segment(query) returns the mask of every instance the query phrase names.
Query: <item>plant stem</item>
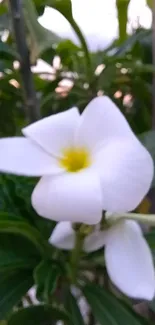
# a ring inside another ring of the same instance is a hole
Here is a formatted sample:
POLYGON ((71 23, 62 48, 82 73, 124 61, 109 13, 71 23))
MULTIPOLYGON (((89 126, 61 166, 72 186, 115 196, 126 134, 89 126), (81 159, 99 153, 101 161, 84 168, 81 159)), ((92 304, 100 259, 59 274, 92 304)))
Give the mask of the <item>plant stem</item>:
POLYGON ((85 39, 79 27, 75 21, 74 19, 70 22, 71 24, 74 29, 74 30, 78 37, 85 53, 86 65, 89 81, 93 80, 92 79, 92 67, 90 55, 88 47, 85 39))
POLYGON ((71 263, 72 280, 74 284, 76 283, 77 279, 78 269, 81 253, 83 245, 83 237, 80 232, 78 232, 76 233, 75 246, 71 254, 71 261, 70 265, 71 263))
POLYGON ((112 214, 110 218, 106 219, 107 221, 107 223, 112 224, 122 219, 124 219, 135 220, 144 224, 150 225, 154 226, 155 224, 155 214, 145 214, 129 213, 124 213, 122 214, 112 214))
POLYGON ((24 22, 22 10, 22 1, 20 0, 9 0, 11 15, 13 26, 15 38, 20 60, 20 68, 23 86, 24 99, 26 107, 26 117, 29 123, 36 121, 40 118, 40 113, 37 99, 34 85, 33 78, 31 70, 31 66, 28 47, 26 43, 26 35, 24 22))

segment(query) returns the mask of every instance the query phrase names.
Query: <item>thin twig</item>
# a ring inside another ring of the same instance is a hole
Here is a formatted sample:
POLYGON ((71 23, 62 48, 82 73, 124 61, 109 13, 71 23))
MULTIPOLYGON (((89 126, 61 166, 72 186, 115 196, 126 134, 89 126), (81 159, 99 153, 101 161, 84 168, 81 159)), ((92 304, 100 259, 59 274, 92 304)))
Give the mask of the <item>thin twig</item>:
MULTIPOLYGON (((155 68, 155 0, 153 0, 152 17, 152 63, 155 68)), ((155 72, 153 73, 152 88, 152 129, 155 129, 155 72)))
POLYGON ((32 122, 38 120, 40 116, 40 113, 37 99, 34 85, 33 78, 31 70, 31 66, 29 54, 29 50, 26 41, 26 34, 23 15, 22 12, 22 0, 9 0, 11 14, 14 31, 15 38, 18 52, 20 59, 20 68, 22 80, 24 96, 24 99, 26 107, 26 115, 28 122, 32 122))

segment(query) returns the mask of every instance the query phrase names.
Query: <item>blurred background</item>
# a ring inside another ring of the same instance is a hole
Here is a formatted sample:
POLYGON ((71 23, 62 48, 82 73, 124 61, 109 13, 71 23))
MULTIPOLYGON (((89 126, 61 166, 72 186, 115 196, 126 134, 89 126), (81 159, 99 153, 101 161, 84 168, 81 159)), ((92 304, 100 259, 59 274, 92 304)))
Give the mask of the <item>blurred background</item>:
POLYGON ((55 1, 23 0, 23 20, 25 37, 25 44, 20 44, 23 37, 19 22, 16 24, 16 19, 12 20, 7 1, 1 1, 0 8, 0 32, 1 36, 0 47, 0 81, 1 85, 0 100, 0 135, 13 135, 19 132, 21 128, 25 123, 25 117, 30 121, 36 119, 40 116, 44 116, 64 110, 76 105, 82 110, 92 97, 97 95, 108 94, 119 106, 129 121, 132 127, 137 134, 151 129, 152 123, 152 81, 154 69, 152 54, 152 18, 151 1, 117 0, 111 0, 107 2, 102 0, 72 0, 72 9, 67 0, 61 1, 55 1), (30 66, 33 76, 29 76, 26 64, 30 66), (34 106, 37 100, 37 109, 33 108, 34 114, 29 106, 34 106), (27 62, 27 51, 29 52, 30 63, 27 62), (66 8, 65 2, 69 4, 66 8))

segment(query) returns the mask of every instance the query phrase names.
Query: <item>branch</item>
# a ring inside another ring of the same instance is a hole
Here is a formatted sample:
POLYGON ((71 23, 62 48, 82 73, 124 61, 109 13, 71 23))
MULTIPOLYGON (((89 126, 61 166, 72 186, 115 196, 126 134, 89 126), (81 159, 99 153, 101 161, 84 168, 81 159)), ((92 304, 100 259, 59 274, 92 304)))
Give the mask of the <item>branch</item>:
POLYGON ((26 107, 26 116, 29 123, 33 122, 39 119, 40 117, 40 112, 36 95, 34 83, 32 74, 31 70, 31 66, 28 47, 26 43, 26 34, 23 16, 22 11, 22 0, 9 0, 11 15, 13 26, 16 43, 20 59, 20 68, 23 87, 24 99, 26 107))

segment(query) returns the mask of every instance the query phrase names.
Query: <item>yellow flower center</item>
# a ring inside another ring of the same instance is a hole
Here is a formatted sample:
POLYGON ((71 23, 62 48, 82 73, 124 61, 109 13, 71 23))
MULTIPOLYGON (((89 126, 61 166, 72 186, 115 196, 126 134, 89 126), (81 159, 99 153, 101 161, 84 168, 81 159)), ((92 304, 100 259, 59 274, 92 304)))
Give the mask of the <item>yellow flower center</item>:
POLYGON ((71 172, 76 172, 82 169, 87 168, 90 164, 90 156, 87 150, 83 148, 68 148, 63 151, 63 157, 60 159, 59 160, 60 165, 68 171, 71 172))

